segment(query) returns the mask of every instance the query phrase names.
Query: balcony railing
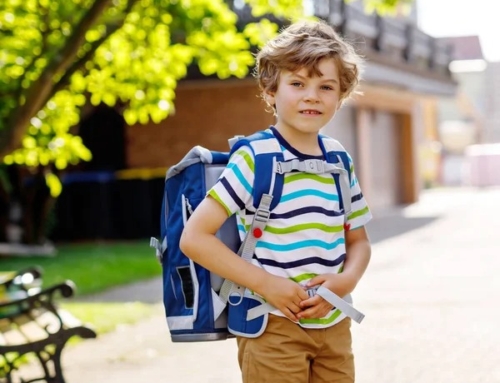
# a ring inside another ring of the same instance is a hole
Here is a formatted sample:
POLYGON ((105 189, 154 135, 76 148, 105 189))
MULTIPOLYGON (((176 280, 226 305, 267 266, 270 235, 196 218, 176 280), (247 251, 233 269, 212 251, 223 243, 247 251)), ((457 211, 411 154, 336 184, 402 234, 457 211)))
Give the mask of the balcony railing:
MULTIPOLYGON (((314 15, 326 21, 333 26, 346 38, 355 44, 365 54, 378 54, 392 62, 407 65, 413 68, 442 75, 451 78, 448 67, 452 57, 452 47, 445 44, 441 41, 426 34, 409 21, 386 17, 381 17, 376 14, 367 14, 357 7, 348 5, 342 0, 314 0, 312 3, 314 7, 314 15)), ((252 16, 249 7, 233 7, 234 12, 238 13, 240 26, 257 19, 252 16)), ((269 17, 271 21, 279 22, 275 17, 269 17)))

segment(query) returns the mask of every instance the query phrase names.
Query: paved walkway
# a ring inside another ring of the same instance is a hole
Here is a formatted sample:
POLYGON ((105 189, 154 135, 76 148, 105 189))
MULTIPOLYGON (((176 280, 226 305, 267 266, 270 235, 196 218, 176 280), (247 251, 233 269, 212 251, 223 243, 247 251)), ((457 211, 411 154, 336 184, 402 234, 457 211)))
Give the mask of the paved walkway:
MULTIPOLYGON (((362 325, 353 324, 354 346, 357 359, 357 383, 500 383, 500 377, 500 241, 500 189, 451 189, 426 192, 419 204, 380 216, 370 224, 369 231, 374 243, 372 261, 366 275, 355 294, 356 306, 367 315, 362 325)), ((235 341, 172 345, 162 313, 152 318, 68 348, 63 355, 64 368, 68 383, 126 383, 130 382, 165 383, 240 383, 235 354, 235 341)), ((151 302, 160 299, 161 282, 157 279, 146 283, 114 290, 99 297, 106 300, 120 300, 124 297, 141 298, 137 291, 143 291, 151 302)))

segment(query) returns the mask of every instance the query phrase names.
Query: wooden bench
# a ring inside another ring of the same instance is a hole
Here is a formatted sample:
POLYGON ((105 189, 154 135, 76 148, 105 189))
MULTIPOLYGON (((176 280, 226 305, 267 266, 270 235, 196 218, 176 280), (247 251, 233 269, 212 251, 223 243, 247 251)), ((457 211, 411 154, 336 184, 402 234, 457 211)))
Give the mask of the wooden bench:
POLYGON ((19 380, 23 383, 42 381, 49 383, 65 383, 61 365, 61 354, 65 345, 70 338, 76 335, 84 339, 95 338, 97 334, 90 328, 85 326, 68 312, 57 307, 55 300, 57 296, 68 298, 74 294, 75 288, 73 282, 69 281, 41 290, 41 270, 36 268, 31 268, 15 273, 12 277, 0 281, 0 287, 3 291, 4 301, 0 300, 0 382, 14 383, 14 377, 18 371, 19 363, 24 357, 29 355, 34 356, 39 363, 44 376, 29 380, 19 380), (12 297, 5 301, 5 296, 12 297))

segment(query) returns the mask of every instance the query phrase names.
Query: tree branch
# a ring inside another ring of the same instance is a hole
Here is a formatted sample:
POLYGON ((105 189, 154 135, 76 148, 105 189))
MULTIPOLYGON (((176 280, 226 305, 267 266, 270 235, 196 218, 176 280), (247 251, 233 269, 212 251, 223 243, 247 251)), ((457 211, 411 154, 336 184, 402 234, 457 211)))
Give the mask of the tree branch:
POLYGON ((77 60, 66 70, 64 74, 53 87, 51 92, 47 96, 45 104, 59 91, 63 89, 69 85, 72 75, 79 70, 84 67, 85 63, 91 60, 97 50, 109 37, 122 27, 129 12, 138 0, 129 0, 129 1, 121 19, 117 20, 110 24, 106 25, 106 33, 99 39, 92 43, 91 47, 82 57, 77 60))
POLYGON ((85 38, 85 34, 102 14, 112 1, 110 0, 95 0, 92 6, 80 21, 76 27, 60 53, 54 56, 38 79, 32 84, 25 94, 25 102, 14 111, 8 120, 5 129, 0 132, 0 155, 2 156, 18 147, 29 125, 31 119, 44 105, 46 99, 52 88, 54 76, 67 68, 75 58, 85 38))

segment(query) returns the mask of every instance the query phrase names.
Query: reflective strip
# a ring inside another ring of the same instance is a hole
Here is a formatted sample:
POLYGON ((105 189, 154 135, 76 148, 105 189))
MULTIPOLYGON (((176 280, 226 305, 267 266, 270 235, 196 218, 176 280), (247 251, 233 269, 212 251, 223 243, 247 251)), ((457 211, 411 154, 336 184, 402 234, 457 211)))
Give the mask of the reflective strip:
POLYGON ((193 326, 194 320, 192 316, 174 316, 168 317, 167 315, 167 323, 170 330, 184 330, 193 329, 193 326))
POLYGON ((226 306, 226 305, 218 295, 212 288, 211 290, 212 302, 213 308, 214 322, 217 320, 224 310, 226 306))
POLYGON ((280 145, 278 141, 275 137, 270 137, 272 138, 252 141, 250 143, 255 155, 274 153, 281 153, 282 151, 280 145))

